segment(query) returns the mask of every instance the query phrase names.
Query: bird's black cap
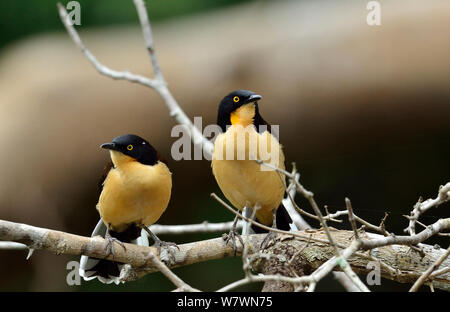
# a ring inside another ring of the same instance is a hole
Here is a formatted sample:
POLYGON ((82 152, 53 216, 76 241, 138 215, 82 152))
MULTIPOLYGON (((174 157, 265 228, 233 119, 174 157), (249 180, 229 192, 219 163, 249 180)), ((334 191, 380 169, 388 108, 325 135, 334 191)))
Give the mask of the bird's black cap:
POLYGON ((137 160, 139 162, 146 165, 155 165, 158 161, 158 153, 149 142, 136 135, 131 134, 127 134, 114 138, 111 143, 105 143, 101 145, 101 148, 118 151, 137 160))
POLYGON ((255 115, 254 124, 257 128, 261 124, 266 124, 259 114, 258 104, 257 101, 263 98, 262 96, 248 90, 235 90, 230 93, 224 97, 221 101, 219 105, 217 123, 225 133, 227 125, 231 125, 230 116, 231 118, 231 113, 243 105, 254 102, 255 104, 255 115))

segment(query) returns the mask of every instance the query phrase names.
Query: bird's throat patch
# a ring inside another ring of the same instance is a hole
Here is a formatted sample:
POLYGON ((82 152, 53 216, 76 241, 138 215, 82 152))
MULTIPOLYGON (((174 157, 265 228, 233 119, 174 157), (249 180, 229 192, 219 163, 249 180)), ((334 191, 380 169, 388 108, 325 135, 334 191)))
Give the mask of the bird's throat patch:
POLYGON ((110 153, 111 159, 114 165, 114 167, 117 167, 126 163, 137 161, 135 159, 122 153, 118 151, 110 150, 110 153))
POLYGON ((243 105, 230 114, 230 121, 232 125, 241 125, 245 127, 253 123, 253 120, 255 116, 255 107, 254 103, 251 103, 243 105))

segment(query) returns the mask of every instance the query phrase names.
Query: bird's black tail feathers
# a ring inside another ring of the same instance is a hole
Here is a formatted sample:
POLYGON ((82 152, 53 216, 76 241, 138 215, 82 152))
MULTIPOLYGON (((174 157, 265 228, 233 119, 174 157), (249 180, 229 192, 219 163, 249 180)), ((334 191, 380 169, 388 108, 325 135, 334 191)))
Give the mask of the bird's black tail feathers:
MULTIPOLYGON (((120 280, 119 279, 121 268, 124 264, 113 261, 82 256, 80 263, 80 275, 86 280, 90 280, 95 278, 104 283, 113 283, 119 284, 120 280)), ((113 237, 124 243, 135 243, 140 236, 141 238, 141 228, 133 224, 130 224, 125 231, 119 232, 109 230, 109 234, 113 237)), ((91 236, 99 235, 104 237, 106 232, 106 226, 104 225, 101 219, 91 236)), ((137 241, 138 245, 148 245, 148 240, 146 236, 145 239, 141 239, 142 242, 137 241)), ((116 242, 114 248, 122 248, 116 242)))
MULTIPOLYGON (((86 272, 92 272, 92 276, 96 275, 105 278, 109 278, 110 276, 119 277, 120 274, 119 263, 113 261, 102 259, 97 259, 100 261, 96 265, 86 272)), ((141 229, 134 225, 130 225, 125 231, 121 232, 115 232, 110 230, 109 233, 112 237, 117 239, 123 243, 130 243, 135 240, 140 236, 141 229)))
MULTIPOLYGON (((284 203, 280 203, 280 205, 277 210, 276 213, 276 225, 277 229, 282 230, 288 231, 291 229, 290 224, 293 222, 286 209, 283 204, 284 203)), ((253 224, 252 223, 251 227, 254 232, 258 234, 261 233, 267 233, 268 231, 257 226, 253 224)))

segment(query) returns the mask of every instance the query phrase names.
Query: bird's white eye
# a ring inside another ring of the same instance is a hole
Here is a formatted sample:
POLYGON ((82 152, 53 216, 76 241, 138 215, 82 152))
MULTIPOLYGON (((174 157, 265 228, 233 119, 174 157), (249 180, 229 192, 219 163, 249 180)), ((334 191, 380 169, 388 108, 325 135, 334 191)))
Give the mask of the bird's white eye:
POLYGON ((129 151, 133 150, 133 144, 132 146, 131 144, 127 146, 127 150, 129 150, 129 151))
POLYGON ((142 142, 143 146, 145 143, 146 142, 142 142))

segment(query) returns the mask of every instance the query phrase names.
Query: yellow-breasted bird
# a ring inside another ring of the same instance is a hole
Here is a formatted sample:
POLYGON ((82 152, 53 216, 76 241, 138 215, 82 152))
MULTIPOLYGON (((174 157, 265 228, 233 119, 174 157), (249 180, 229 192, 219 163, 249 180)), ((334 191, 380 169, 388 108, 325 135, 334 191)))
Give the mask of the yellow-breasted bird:
MULTIPOLYGON (((278 141, 271 133, 271 126, 260 116, 258 102, 263 97, 247 90, 236 90, 224 97, 219 105, 217 123, 224 132, 215 139, 212 163, 212 170, 216 180, 225 197, 238 209, 242 210, 247 205, 253 209, 257 203, 260 207, 255 214, 258 221, 265 225, 272 225, 284 230, 289 230, 292 221, 281 202, 285 192, 285 175, 275 170, 264 170, 254 159, 262 160, 259 147, 262 143, 267 144, 268 154, 277 156, 276 166, 281 169, 285 169, 283 151, 278 141), (244 145, 245 155, 240 160, 237 156, 239 144, 244 145), (226 150, 230 143, 234 145, 230 149, 234 150, 233 160, 228 158, 226 150), (238 141, 239 136, 246 139, 238 141), (252 150, 252 146, 257 146, 258 148, 252 150)), ((235 249, 234 238, 237 234, 234 227, 230 233, 229 238, 233 238, 233 244, 235 249)), ((255 232, 263 232, 257 228, 252 226, 255 232)), ((270 163, 275 159, 271 158, 264 161, 270 163)))
MULTIPOLYGON (((123 246, 123 242, 131 242, 148 246, 147 232, 152 238, 158 247, 175 244, 163 242, 146 227, 156 222, 167 208, 171 196, 172 180, 171 173, 166 164, 161 161, 159 155, 150 143, 136 135, 128 134, 114 138, 111 143, 102 144, 101 147, 110 151, 111 162, 106 168, 101 193, 96 207, 101 218, 94 231, 92 236, 100 235, 105 237, 108 241, 108 253, 114 253, 114 241, 123 246)), ((80 263, 80 274, 86 281, 96 278, 105 283, 119 283, 121 264, 112 261, 82 256, 80 263)))

